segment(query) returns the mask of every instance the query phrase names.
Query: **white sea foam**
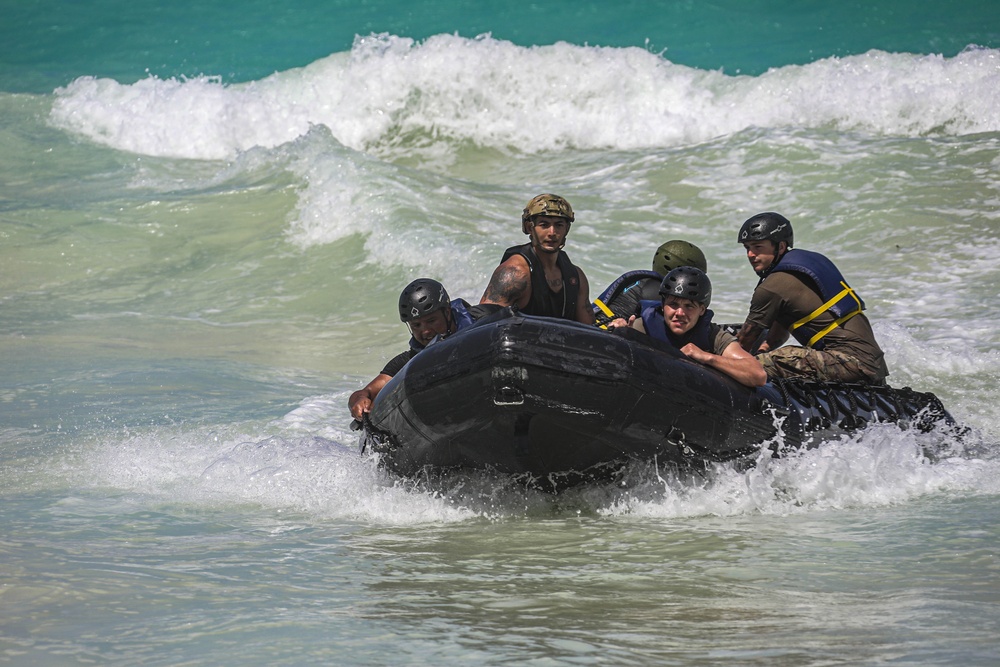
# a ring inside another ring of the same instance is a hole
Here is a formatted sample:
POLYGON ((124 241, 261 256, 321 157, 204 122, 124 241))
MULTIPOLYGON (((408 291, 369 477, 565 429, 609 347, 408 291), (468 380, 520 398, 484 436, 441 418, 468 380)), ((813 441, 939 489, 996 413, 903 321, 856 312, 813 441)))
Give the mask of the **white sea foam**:
MULTIPOLYGON (((763 514, 780 515, 809 511, 891 505, 938 493, 996 494, 997 460, 955 457, 933 462, 924 457, 916 435, 887 426, 874 428, 858 438, 844 438, 783 459, 762 458, 757 467, 743 473, 725 469, 708 479, 666 477, 660 489, 649 485, 626 489, 597 487, 569 493, 561 502, 577 503, 608 514, 651 516, 683 516, 763 514)), ((377 469, 373 462, 333 442, 311 437, 298 440, 272 438, 228 444, 200 474, 184 479, 147 479, 142 491, 157 497, 168 488, 173 498, 197 504, 257 504, 279 511, 297 511, 323 518, 341 518, 381 524, 412 524, 460 521, 483 515, 498 518, 516 516, 553 500, 542 493, 530 493, 490 476, 466 476, 460 480, 432 483, 427 487, 391 478, 377 469)), ((150 465, 146 451, 143 466, 150 465)))
POLYGON ((708 474, 682 474, 639 463, 626 485, 587 486, 556 497, 526 489, 514 479, 507 483, 502 476, 473 474, 418 482, 398 479, 378 468, 375 460, 357 451, 358 435, 347 430, 343 414, 346 394, 312 397, 271 425, 187 430, 162 427, 139 433, 112 434, 62 459, 60 465, 83 486, 118 489, 151 503, 182 503, 207 509, 248 505, 276 514, 297 513, 312 517, 391 525, 459 522, 482 517, 498 520, 551 509, 553 503, 616 516, 668 518, 698 516, 782 515, 832 509, 886 506, 940 493, 997 494, 1000 463, 992 449, 970 449, 945 431, 923 435, 888 425, 874 425, 853 436, 844 436, 774 460, 764 448, 754 468, 744 471, 722 464, 708 474))
POLYGON ((57 126, 118 149, 146 155, 202 159, 228 159, 255 146, 273 148, 307 134, 312 126, 326 126, 339 143, 358 151, 391 153, 395 145, 422 146, 455 142, 530 153, 558 149, 644 149, 695 143, 757 127, 834 127, 887 136, 956 135, 1000 130, 1000 51, 988 49, 968 50, 952 57, 875 52, 773 69, 759 76, 734 76, 677 65, 644 49, 588 47, 561 43, 526 48, 487 36, 471 39, 442 34, 421 42, 385 35, 357 38, 352 51, 323 58, 306 67, 245 84, 225 85, 213 77, 162 80, 152 77, 130 84, 84 76, 57 90, 50 120, 57 126))
POLYGON ((331 519, 401 525, 462 520, 475 516, 473 512, 457 506, 438 494, 415 491, 382 473, 370 459, 359 454, 354 445, 356 437, 344 434, 341 442, 313 435, 276 435, 263 432, 252 434, 223 427, 182 433, 165 428, 109 439, 79 451, 67 467, 81 485, 122 491, 151 503, 180 503, 207 509, 254 505, 274 514, 301 513, 323 520, 331 519))
POLYGON ((995 454, 988 458, 978 458, 963 451, 961 456, 946 456, 936 460, 928 458, 926 449, 939 446, 942 440, 961 450, 962 444, 936 434, 923 435, 901 430, 894 425, 874 425, 853 436, 845 436, 821 443, 818 447, 795 452, 780 458, 772 458, 765 450, 753 468, 742 472, 723 465, 700 480, 663 474, 658 484, 652 483, 624 496, 603 510, 608 514, 634 516, 673 517, 712 515, 729 516, 749 514, 783 515, 825 510, 893 505, 931 494, 944 493, 994 494, 998 491, 997 479, 1000 463, 995 454))

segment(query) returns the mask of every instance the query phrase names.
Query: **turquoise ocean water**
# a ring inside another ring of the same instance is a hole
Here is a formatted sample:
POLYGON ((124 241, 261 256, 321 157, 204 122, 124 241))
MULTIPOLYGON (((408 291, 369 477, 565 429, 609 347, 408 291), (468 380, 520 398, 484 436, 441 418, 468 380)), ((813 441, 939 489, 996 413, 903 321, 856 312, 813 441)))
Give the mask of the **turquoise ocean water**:
POLYGON ((993 665, 1000 659, 1000 332, 1000 6, 995 3, 647 2, 330 2, 97 2, 0 3, 0 663, 23 665, 497 665, 993 665), (778 209, 795 224, 797 245, 829 253, 864 297, 896 385, 934 392, 973 433, 933 463, 922 454, 928 438, 882 426, 743 473, 722 467, 705 479, 665 479, 637 469, 635 486, 591 488, 551 498, 486 478, 429 489, 390 478, 359 453, 345 403, 408 339, 393 310, 400 287, 420 275, 443 280, 453 295, 476 301, 504 248, 520 240, 519 211, 530 197, 545 190, 565 195, 578 212, 567 250, 598 289, 626 269, 644 268, 661 241, 686 237, 707 251, 719 319, 740 320, 755 280, 734 235, 752 213, 778 209))

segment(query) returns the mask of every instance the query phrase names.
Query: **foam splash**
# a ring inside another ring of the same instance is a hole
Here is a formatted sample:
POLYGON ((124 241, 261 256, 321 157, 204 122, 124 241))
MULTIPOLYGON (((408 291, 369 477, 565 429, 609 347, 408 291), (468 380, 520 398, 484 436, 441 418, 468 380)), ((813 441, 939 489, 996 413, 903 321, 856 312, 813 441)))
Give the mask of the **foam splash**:
POLYGON ((1000 51, 972 48, 952 58, 871 51, 865 54, 773 69, 757 77, 734 76, 677 65, 644 49, 577 46, 565 43, 524 48, 486 35, 473 39, 441 34, 423 42, 382 34, 357 39, 350 52, 331 55, 308 66, 245 84, 223 85, 218 77, 162 80, 152 77, 130 84, 84 76, 56 91, 50 119, 55 125, 117 149, 145 155, 225 160, 254 147, 273 148, 305 135, 314 126, 325 126, 341 144, 355 150, 387 155, 435 145, 471 144, 530 153, 565 149, 646 149, 695 143, 757 127, 833 127, 883 135, 965 134, 1000 130, 1000 51))
POLYGON ((996 481, 1000 466, 995 446, 966 445, 943 433, 929 435, 900 430, 895 425, 873 425, 858 434, 820 443, 817 447, 788 453, 780 458, 771 458, 769 450, 763 449, 754 466, 744 472, 722 464, 701 477, 672 472, 661 473, 656 480, 618 499, 604 510, 606 514, 643 517, 732 516, 751 514, 780 515, 864 507, 877 507, 904 503, 923 496, 942 493, 995 494, 1000 487, 996 481))
POLYGON ((347 429, 346 394, 311 397, 284 417, 266 426, 215 428, 183 432, 164 427, 149 432, 108 438, 79 452, 63 465, 86 486, 117 489, 157 502, 183 503, 206 508, 243 506, 262 507, 267 512, 380 525, 415 525, 581 513, 623 517, 660 517, 774 515, 892 505, 935 494, 995 494, 1000 492, 1000 457, 992 446, 956 440, 951 433, 918 434, 889 425, 874 425, 850 437, 846 436, 774 459, 764 446, 754 468, 745 470, 722 464, 706 473, 691 473, 636 463, 622 483, 583 487, 553 496, 524 487, 523 481, 498 475, 475 473, 433 476, 412 480, 395 478, 379 468, 376 460, 357 451, 358 436, 347 429))
POLYGON ((258 507, 275 514, 303 514, 321 520, 343 520, 395 525, 466 520, 475 514, 433 493, 417 493, 385 475, 370 459, 359 454, 354 444, 356 437, 337 430, 340 440, 292 432, 284 434, 267 433, 267 429, 203 429, 183 433, 164 428, 120 438, 109 438, 76 454, 66 468, 84 486, 119 489, 153 503, 180 503, 206 508, 258 507))

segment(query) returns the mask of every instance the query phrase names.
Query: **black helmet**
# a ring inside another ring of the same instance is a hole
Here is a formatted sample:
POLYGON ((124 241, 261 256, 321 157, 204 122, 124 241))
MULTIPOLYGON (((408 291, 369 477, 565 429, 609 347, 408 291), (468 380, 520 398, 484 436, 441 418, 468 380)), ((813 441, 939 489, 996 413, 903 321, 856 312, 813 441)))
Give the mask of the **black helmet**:
POLYGON ((418 319, 443 308, 449 307, 450 299, 443 285, 435 280, 424 278, 412 281, 401 293, 399 299, 399 310, 401 321, 405 323, 418 319))
POLYGON ((790 221, 780 214, 773 212, 765 212, 756 215, 745 221, 739 232, 738 243, 742 244, 755 241, 770 240, 776 245, 782 241, 786 241, 788 249, 793 246, 793 231, 790 221))
POLYGON ((711 281, 703 271, 694 267, 686 266, 674 269, 668 273, 661 283, 659 294, 662 300, 669 296, 676 296, 709 306, 711 301, 712 291, 711 281))

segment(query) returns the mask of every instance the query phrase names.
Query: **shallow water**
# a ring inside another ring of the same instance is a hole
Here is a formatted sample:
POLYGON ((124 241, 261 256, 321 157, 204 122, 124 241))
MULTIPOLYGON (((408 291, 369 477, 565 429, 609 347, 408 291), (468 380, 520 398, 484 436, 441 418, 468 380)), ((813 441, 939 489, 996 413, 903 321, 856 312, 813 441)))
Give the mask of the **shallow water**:
POLYGON ((987 9, 840 6, 681 5, 660 12, 647 6, 553 3, 532 8, 374 5, 229 9, 185 2, 158 9, 106 0, 85 15, 68 2, 17 8, 0 33, 0 217, 0 660, 13 664, 679 664, 817 665, 880 664, 988 665, 996 662, 1000 461, 999 244, 1000 218, 1000 42, 987 9), (741 221, 758 211, 779 209, 795 223, 796 245, 830 254, 864 298, 896 385, 935 392, 970 435, 914 434, 883 426, 742 472, 724 466, 698 477, 636 465, 625 482, 550 496, 481 475, 419 481, 393 479, 359 451, 345 401, 407 343, 394 312, 399 288, 421 275, 444 281, 452 295, 476 302, 503 249, 519 241, 519 208, 542 190, 566 195, 578 214, 566 249, 597 291, 624 270, 646 267, 660 242, 684 237, 707 252, 718 320, 742 319, 755 280, 734 238, 741 221))

